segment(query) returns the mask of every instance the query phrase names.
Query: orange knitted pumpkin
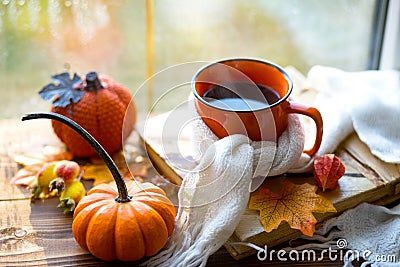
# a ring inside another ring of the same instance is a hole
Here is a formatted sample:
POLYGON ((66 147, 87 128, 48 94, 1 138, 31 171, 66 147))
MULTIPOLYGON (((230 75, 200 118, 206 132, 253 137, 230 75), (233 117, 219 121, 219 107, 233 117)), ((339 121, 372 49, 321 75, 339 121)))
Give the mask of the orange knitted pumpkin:
MULTIPOLYGON (((126 88, 104 75, 99 75, 95 72, 89 72, 83 81, 76 73, 71 80, 68 73, 64 73, 52 76, 52 79, 58 84, 50 84, 44 87, 39 93, 44 100, 53 100, 52 111, 70 118, 74 120, 89 132, 105 149, 108 153, 112 154, 121 149, 123 141, 132 131, 136 120, 136 108, 132 100, 132 96, 126 88)), ((94 149, 80 136, 68 127, 57 121, 52 121, 52 125, 55 133, 61 141, 65 143, 74 156, 83 158, 97 155, 94 149)))

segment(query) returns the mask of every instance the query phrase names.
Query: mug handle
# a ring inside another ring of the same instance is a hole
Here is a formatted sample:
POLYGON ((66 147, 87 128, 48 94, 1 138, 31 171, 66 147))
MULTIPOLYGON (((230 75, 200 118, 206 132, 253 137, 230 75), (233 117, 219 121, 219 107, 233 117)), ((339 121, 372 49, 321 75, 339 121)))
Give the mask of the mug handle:
POLYGON ((296 113, 304 115, 309 117, 314 120, 316 127, 316 139, 314 144, 312 148, 308 150, 304 150, 303 152, 307 154, 311 157, 316 154, 316 153, 320 147, 322 139, 323 131, 323 124, 322 117, 318 109, 300 104, 296 103, 292 103, 288 101, 289 105, 286 106, 285 111, 288 113, 296 113))

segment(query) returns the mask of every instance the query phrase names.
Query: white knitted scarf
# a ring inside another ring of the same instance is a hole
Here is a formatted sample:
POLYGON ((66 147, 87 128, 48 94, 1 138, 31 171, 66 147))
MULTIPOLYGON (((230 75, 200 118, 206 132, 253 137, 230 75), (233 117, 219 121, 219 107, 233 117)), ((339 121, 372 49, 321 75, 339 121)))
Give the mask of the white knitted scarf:
POLYGON ((224 244, 233 233, 239 222, 242 215, 246 209, 251 191, 256 189, 262 182, 267 175, 278 175, 286 172, 297 163, 302 153, 304 144, 304 132, 297 115, 289 115, 288 129, 279 137, 278 143, 266 141, 252 142, 248 137, 241 135, 232 135, 219 140, 209 129, 198 116, 194 121, 193 126, 193 134, 194 144, 200 144, 200 148, 194 150, 203 152, 199 163, 193 172, 188 173, 184 178, 178 194, 179 206, 174 232, 170 238, 164 250, 145 263, 148 266, 205 266, 208 258, 224 244))

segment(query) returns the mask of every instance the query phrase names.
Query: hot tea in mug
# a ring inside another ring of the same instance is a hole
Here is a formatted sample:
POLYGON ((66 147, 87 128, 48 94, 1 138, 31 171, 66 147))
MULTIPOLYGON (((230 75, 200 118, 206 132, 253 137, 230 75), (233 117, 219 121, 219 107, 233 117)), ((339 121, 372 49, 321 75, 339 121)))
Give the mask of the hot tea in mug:
POLYGON ((288 98, 292 91, 293 85, 292 80, 284 69, 273 63, 257 59, 241 58, 234 58, 211 63, 199 70, 195 75, 192 82, 192 91, 195 97, 195 106, 198 113, 204 122, 213 132, 219 138, 234 134, 244 134, 254 141, 266 140, 275 141, 286 130, 288 123, 288 114, 296 113, 308 116, 314 120, 317 128, 316 140, 312 148, 303 152, 311 156, 317 152, 321 144, 323 127, 321 115, 317 109, 289 101, 288 98))
POLYGON ((235 111, 251 111, 266 108, 280 99, 279 95, 271 88, 261 84, 255 84, 251 82, 243 81, 238 81, 236 82, 227 83, 210 87, 203 95, 203 99, 215 107, 226 108, 235 111), (252 89, 255 85, 259 91, 252 89))

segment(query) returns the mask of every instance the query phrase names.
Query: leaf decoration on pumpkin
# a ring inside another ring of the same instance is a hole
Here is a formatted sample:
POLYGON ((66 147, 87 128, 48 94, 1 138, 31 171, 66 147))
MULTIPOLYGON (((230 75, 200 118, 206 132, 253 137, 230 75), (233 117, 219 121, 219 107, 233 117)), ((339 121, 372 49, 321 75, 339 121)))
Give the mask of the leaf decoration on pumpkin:
POLYGON ((251 196, 248 208, 260 211, 260 220, 266 232, 270 232, 273 230, 278 228, 282 221, 287 221, 291 228, 300 230, 305 235, 312 236, 315 230, 315 225, 317 221, 311 212, 317 212, 321 213, 330 212, 336 212, 336 210, 332 203, 327 199, 321 196, 316 194, 317 187, 306 183, 301 185, 294 184, 287 180, 285 180, 279 195, 266 188, 262 187, 259 189, 257 194, 251 196))
POLYGON ((72 103, 76 103, 84 96, 84 91, 76 88, 76 86, 82 83, 82 79, 75 73, 71 80, 69 73, 65 72, 64 73, 53 75, 51 79, 55 82, 47 85, 38 93, 44 100, 49 100, 53 101, 53 106, 61 107, 65 107, 72 103))

